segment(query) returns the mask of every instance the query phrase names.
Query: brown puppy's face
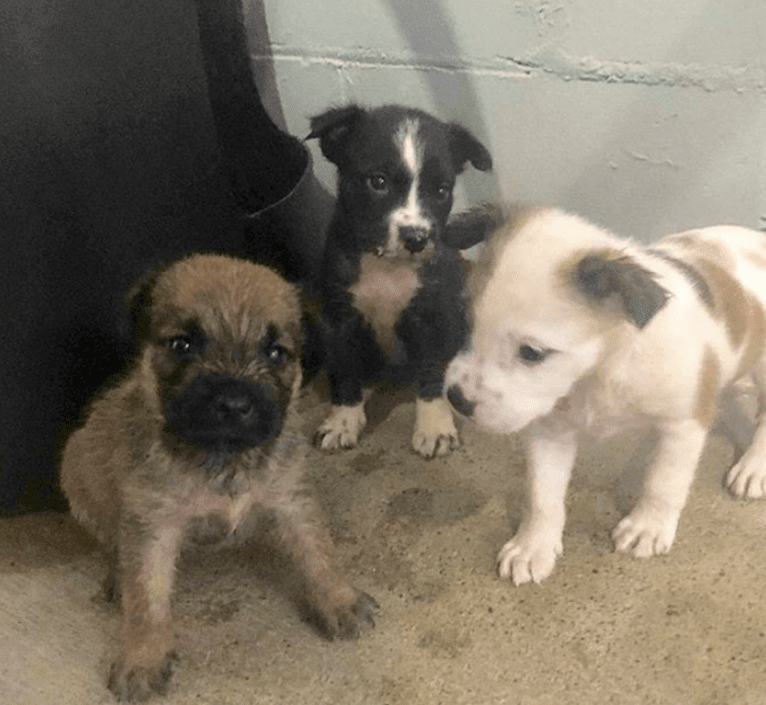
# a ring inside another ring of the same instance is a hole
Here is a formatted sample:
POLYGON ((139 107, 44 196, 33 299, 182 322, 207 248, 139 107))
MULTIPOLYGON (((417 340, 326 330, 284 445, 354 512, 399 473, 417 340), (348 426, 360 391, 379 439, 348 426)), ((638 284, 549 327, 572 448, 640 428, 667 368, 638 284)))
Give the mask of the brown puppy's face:
POLYGON ((302 339, 300 303, 296 290, 278 275, 265 267, 245 261, 222 256, 195 255, 172 265, 145 283, 140 293, 139 330, 145 337, 142 363, 151 367, 166 432, 176 440, 199 447, 212 454, 228 456, 253 447, 268 445, 279 434, 291 400, 301 381, 300 359, 302 339))

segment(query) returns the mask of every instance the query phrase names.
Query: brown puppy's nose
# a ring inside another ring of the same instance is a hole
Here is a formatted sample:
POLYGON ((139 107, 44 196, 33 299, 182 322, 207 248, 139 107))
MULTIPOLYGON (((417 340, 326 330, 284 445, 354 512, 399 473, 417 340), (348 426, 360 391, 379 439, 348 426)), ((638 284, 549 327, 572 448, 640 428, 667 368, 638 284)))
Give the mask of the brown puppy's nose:
POLYGON ((447 398, 451 405, 462 415, 470 418, 472 415, 475 407, 475 403, 468 400, 463 393, 461 389, 457 384, 453 384, 447 391, 447 398))
POLYGON ((428 242, 428 231, 422 228, 404 227, 399 230, 400 237, 406 249, 410 252, 414 254, 423 250, 428 242))
POLYGON ((251 416, 253 412, 253 403, 251 398, 243 394, 230 393, 221 395, 216 401, 215 408, 219 418, 222 420, 227 419, 232 420, 247 421, 251 416))

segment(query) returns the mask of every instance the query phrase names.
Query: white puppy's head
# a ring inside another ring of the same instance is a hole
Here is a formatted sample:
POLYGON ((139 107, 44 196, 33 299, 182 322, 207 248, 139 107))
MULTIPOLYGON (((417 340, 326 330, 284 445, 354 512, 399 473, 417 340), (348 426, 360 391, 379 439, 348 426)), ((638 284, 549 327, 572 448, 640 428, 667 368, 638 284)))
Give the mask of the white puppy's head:
POLYGON ((521 429, 534 420, 549 414, 557 404, 562 404, 578 382, 593 373, 612 348, 615 339, 645 326, 666 301, 666 291, 629 255, 629 245, 577 217, 555 210, 530 210, 509 216, 488 241, 485 251, 472 274, 469 285, 472 330, 468 346, 449 364, 445 386, 448 398, 458 412, 490 430, 507 433, 521 429))

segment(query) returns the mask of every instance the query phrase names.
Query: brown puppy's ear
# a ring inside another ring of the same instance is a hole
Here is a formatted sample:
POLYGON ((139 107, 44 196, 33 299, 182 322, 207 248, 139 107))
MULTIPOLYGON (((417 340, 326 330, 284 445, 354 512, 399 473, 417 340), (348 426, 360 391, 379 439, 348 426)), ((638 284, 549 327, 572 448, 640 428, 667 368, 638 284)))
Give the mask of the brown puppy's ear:
POLYGON ((450 146, 455 166, 457 172, 461 172, 465 167, 466 163, 470 162, 475 168, 481 171, 490 171, 492 167, 492 158, 488 151, 467 129, 456 123, 448 124, 450 146))
POLYGON ((150 336, 150 326, 151 322, 150 311, 152 304, 152 293, 158 277, 164 267, 145 273, 130 287, 125 297, 125 303, 132 317, 136 339, 139 344, 150 336))
POLYGON ((342 161, 343 153, 349 137, 352 133, 354 128, 365 115, 367 111, 354 104, 345 107, 331 109, 320 115, 310 118, 311 133, 305 139, 319 138, 321 151, 328 160, 337 165, 342 161))
POLYGON ((467 249, 485 240, 487 236, 500 226, 505 220, 502 211, 495 206, 486 203, 478 207, 456 214, 449 219, 442 237, 443 242, 448 246, 459 249, 467 249))
POLYGON ((575 285, 589 299, 595 303, 600 303, 612 297, 617 299, 622 310, 633 324, 642 329, 664 305, 670 294, 656 282, 653 274, 639 265, 629 257, 621 255, 615 257, 605 253, 585 256, 577 265, 575 273, 575 285))

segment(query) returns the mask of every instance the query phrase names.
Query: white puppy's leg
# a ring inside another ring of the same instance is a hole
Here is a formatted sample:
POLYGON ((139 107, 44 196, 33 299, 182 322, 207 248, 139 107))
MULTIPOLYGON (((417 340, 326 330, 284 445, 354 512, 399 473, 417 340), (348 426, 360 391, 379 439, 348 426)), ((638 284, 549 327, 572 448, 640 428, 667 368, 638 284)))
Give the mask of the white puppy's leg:
POLYGON ((354 405, 333 405, 330 414, 319 427, 316 433, 317 442, 323 450, 334 450, 342 448, 351 448, 357 445, 359 435, 366 424, 366 416, 364 410, 364 400, 354 405))
POLYGON ((527 461, 528 502, 522 522, 515 536, 503 546, 498 555, 498 570, 501 578, 510 579, 517 585, 533 581, 538 583, 550 575, 555 565, 556 559, 563 551, 562 537, 565 520, 565 497, 576 455, 577 445, 576 432, 569 430, 554 434, 548 429, 534 426, 526 431, 527 461))
POLYGON ((757 391, 756 429, 750 445, 739 460, 730 470, 726 479, 726 484, 730 492, 739 497, 751 499, 766 498, 766 370, 762 369, 766 366, 762 362, 761 369, 752 377, 757 391))
POLYGON ((690 419, 669 423, 661 430, 656 456, 648 469, 641 496, 633 510, 618 523, 612 534, 616 550, 625 552, 631 550, 637 558, 668 553, 673 543, 679 518, 685 503, 706 440, 707 430, 696 420, 690 419))
POLYGON ((428 400, 416 398, 416 416, 412 442, 413 449, 421 455, 427 458, 446 455, 460 446, 457 430, 455 426, 450 405, 445 399, 439 398, 428 400))

